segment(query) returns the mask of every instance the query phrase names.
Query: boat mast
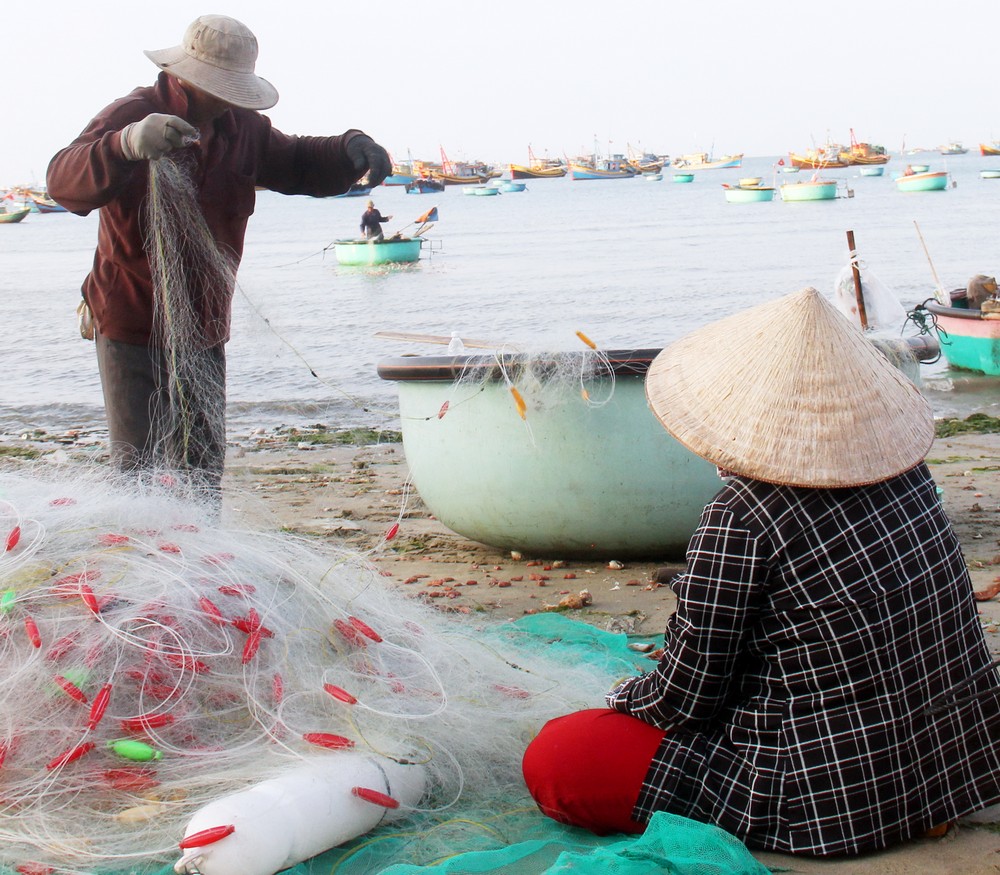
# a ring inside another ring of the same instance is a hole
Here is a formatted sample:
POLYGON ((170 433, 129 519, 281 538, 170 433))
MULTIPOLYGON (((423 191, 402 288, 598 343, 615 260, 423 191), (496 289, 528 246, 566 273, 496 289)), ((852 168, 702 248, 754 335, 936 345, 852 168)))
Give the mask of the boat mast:
POLYGON ((442 171, 448 175, 453 175, 452 165, 448 158, 442 146, 439 146, 442 166, 442 171))

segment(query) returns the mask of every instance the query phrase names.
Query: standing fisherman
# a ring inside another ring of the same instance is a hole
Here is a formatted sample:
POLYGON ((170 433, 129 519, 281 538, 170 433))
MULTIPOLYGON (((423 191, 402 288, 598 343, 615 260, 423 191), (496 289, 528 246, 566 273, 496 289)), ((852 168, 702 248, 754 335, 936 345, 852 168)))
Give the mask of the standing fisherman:
POLYGON ((367 208, 361 218, 360 228, 364 237, 375 242, 381 241, 384 236, 380 225, 391 220, 392 216, 382 216, 379 210, 376 209, 373 200, 367 201, 367 208))
POLYGON ((100 209, 98 240, 93 266, 81 289, 92 317, 113 462, 125 472, 161 464, 190 473, 193 486, 205 488, 217 503, 225 455, 226 344, 230 335, 231 304, 247 223, 254 209, 256 186, 282 193, 324 197, 342 193, 367 173, 370 185, 378 185, 391 170, 387 152, 359 129, 328 137, 291 136, 278 131, 260 111, 276 105, 277 89, 254 72, 259 48, 254 34, 240 21, 221 15, 202 15, 187 28, 180 46, 145 53, 162 71, 154 85, 138 88, 101 110, 80 135, 51 159, 47 175, 48 192, 57 202, 81 216, 100 209), (193 292, 187 304, 194 314, 193 337, 185 338, 199 358, 200 378, 184 386, 184 404, 195 406, 181 442, 162 418, 173 367, 162 335, 154 323, 155 286, 145 237, 151 164, 168 155, 187 163, 204 224, 221 257, 230 262, 226 280, 204 281, 193 263, 180 265, 193 292))

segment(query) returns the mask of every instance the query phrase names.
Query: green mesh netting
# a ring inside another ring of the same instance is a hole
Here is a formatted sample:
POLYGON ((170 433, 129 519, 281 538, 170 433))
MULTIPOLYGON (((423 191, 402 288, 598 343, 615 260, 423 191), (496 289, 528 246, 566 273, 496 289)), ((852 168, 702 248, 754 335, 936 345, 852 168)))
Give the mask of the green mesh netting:
POLYGON ((537 813, 524 812, 489 823, 452 825, 443 829, 454 838, 470 840, 475 832, 482 843, 501 842, 516 834, 521 837, 512 843, 484 850, 467 850, 424 863, 396 863, 381 867, 380 857, 387 853, 392 856, 417 850, 406 846, 413 836, 386 837, 384 848, 379 840, 351 849, 336 849, 292 870, 295 875, 357 875, 376 872, 387 875, 490 873, 494 875, 570 875, 751 875, 767 875, 770 870, 755 859, 740 841, 719 828, 663 812, 655 814, 643 835, 632 837, 620 835, 601 837, 556 823, 537 813))

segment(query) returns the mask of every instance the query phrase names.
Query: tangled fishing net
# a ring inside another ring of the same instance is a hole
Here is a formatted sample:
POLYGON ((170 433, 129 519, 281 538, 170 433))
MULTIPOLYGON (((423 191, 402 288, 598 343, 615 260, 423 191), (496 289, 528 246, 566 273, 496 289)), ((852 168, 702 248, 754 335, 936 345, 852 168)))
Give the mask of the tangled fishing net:
POLYGON ((607 665, 582 664, 570 650, 562 657, 529 642, 516 627, 487 627, 456 621, 388 589, 377 572, 350 554, 321 552, 293 536, 216 528, 198 504, 176 498, 162 474, 121 490, 93 471, 62 479, 32 474, 0 474, 0 530, 7 540, 0 564, 0 846, 0 859, 10 867, 47 867, 60 872, 145 871, 175 860, 187 820, 199 806, 277 774, 305 758, 351 750, 423 766, 429 790, 409 816, 506 809, 530 805, 520 779, 520 759, 526 744, 546 719, 600 701, 612 678, 635 668, 613 658, 607 665))
MULTIPOLYGON (((585 408, 602 408, 614 398, 617 375, 617 369, 608 352, 597 348, 581 331, 577 335, 586 345, 586 349, 529 351, 504 345, 489 353, 465 354, 464 348, 454 359, 454 366, 443 376, 452 382, 449 398, 439 412, 439 418, 443 418, 450 409, 473 400, 491 384, 503 385, 510 394, 511 409, 523 420, 530 439, 532 415, 557 411, 570 405, 585 408)), ((649 362, 638 356, 633 367, 633 374, 642 375, 649 362)))

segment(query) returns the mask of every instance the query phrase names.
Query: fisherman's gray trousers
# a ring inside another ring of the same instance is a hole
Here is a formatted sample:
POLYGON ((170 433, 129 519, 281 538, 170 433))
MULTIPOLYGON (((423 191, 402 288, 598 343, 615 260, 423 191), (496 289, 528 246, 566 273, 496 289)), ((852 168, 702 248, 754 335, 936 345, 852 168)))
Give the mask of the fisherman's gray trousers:
POLYGON ((125 473, 155 469, 178 474, 188 479, 194 490, 217 504, 221 497, 220 487, 225 458, 226 358, 224 344, 194 352, 198 361, 186 369, 189 375, 170 378, 166 352, 155 347, 125 343, 108 339, 97 332, 95 340, 106 413, 112 463, 125 473))

